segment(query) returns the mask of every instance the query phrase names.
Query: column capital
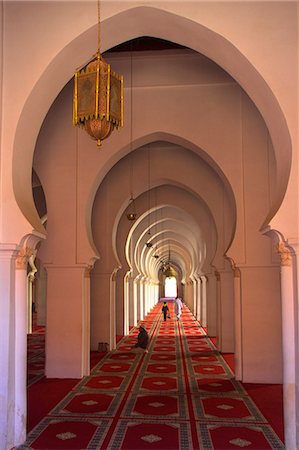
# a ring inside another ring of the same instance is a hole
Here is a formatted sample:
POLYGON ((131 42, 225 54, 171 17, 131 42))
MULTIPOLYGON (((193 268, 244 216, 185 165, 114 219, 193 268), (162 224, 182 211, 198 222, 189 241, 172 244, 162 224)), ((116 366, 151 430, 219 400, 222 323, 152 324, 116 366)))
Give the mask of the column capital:
POLYGON ((215 269, 214 273, 217 281, 220 281, 220 272, 216 270, 215 269))
POLYGON ((36 254, 36 250, 30 247, 29 247, 25 246, 27 247, 22 247, 17 254, 15 263, 16 267, 16 269, 20 270, 22 269, 26 269, 29 258, 36 254))
POLYGON ((238 268, 235 262, 231 257, 227 257, 227 258, 229 261, 235 278, 240 278, 241 276, 241 270, 240 272, 239 266, 238 268))
POLYGON ((30 266, 31 270, 28 274, 28 277, 29 281, 33 283, 33 282, 35 278, 35 274, 37 273, 37 269, 35 265, 35 260, 37 252, 37 251, 38 250, 34 249, 32 254, 29 256, 28 261, 28 262, 30 266))
POLYGON ((36 249, 41 240, 45 238, 45 236, 38 232, 33 229, 32 233, 25 235, 22 239, 18 248, 18 252, 16 256, 16 260, 15 264, 17 269, 26 269, 27 263, 32 256, 32 263, 36 256, 37 251, 36 249))
POLYGON ((90 278, 92 269, 93 269, 93 265, 87 265, 85 269, 85 270, 84 274, 85 278, 90 278))
POLYGON ((281 266, 292 266, 292 256, 291 251, 286 244, 282 241, 281 241, 276 245, 276 249, 279 254, 280 254, 281 262, 281 266))

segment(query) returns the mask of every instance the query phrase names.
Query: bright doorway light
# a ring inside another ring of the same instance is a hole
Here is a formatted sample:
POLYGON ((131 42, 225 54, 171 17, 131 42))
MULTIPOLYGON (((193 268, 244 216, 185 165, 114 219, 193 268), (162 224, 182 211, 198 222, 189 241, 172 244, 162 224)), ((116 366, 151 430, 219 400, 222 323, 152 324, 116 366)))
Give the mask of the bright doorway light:
POLYGON ((175 277, 167 277, 165 280, 165 297, 176 297, 177 295, 177 282, 175 277))

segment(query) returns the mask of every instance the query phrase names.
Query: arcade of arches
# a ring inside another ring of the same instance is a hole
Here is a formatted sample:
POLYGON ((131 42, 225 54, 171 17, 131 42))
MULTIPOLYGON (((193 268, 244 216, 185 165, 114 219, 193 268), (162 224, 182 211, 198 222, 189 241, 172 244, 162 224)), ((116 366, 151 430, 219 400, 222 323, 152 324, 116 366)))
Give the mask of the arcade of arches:
POLYGON ((236 378, 244 382, 283 383, 286 449, 295 450, 299 445, 298 379, 298 85, 298 6, 297 2, 154 2, 102 2, 102 50, 114 69, 125 76, 125 125, 98 148, 88 135, 72 125, 73 71, 93 55, 97 41, 96 2, 1 2, 1 31, 3 42, 1 53, 1 239, 0 249, 1 303, 1 366, 0 447, 7 450, 26 440, 26 334, 30 327, 27 302, 34 301, 39 325, 46 325, 46 376, 50 378, 80 378, 89 374, 89 350, 96 350, 99 342, 107 342, 110 350, 116 347, 116 336, 127 334, 165 294, 167 269, 175 281, 174 288, 215 341, 220 351, 234 353, 236 378), (127 220, 133 206, 137 215, 136 221, 127 220))

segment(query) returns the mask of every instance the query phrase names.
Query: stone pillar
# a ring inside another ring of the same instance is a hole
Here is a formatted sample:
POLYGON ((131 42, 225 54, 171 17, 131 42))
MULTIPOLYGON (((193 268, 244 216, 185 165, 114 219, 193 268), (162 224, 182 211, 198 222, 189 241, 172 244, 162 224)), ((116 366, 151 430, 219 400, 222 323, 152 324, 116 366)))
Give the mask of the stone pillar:
POLYGON ((144 316, 144 285, 143 280, 141 277, 139 280, 139 320, 143 320, 144 316))
POLYGON ((134 283, 134 296, 136 300, 136 316, 137 324, 140 319, 141 312, 140 307, 140 277, 139 275, 135 278, 134 283))
POLYGON ((26 386, 27 374, 27 266, 28 259, 35 253, 34 249, 24 243, 31 241, 34 245, 39 241, 38 237, 29 235, 24 238, 24 242, 22 247, 16 245, 0 244, 0 293, 1 303, 0 326, 0 365, 1 369, 0 384, 0 448, 8 450, 15 446, 20 445, 26 440, 27 394, 26 386))
POLYGON ((116 316, 117 312, 116 307, 116 281, 117 269, 115 269, 111 277, 110 302, 109 301, 110 307, 110 313, 109 318, 110 318, 109 322, 110 326, 110 334, 108 344, 109 342, 109 349, 111 350, 116 348, 116 316))
POLYGON ((148 279, 145 279, 144 282, 144 315, 146 316, 150 308, 150 283, 148 279))
MULTIPOLYGON (((21 430, 19 430, 19 439, 15 439, 15 338, 15 260, 17 252, 17 245, 7 244, 0 244, 0 296, 1 300, 0 305, 1 309, 0 314, 0 365, 1 369, 0 384, 0 418, 0 448, 6 450, 11 449, 14 445, 18 445, 23 443, 22 437, 26 431, 26 420, 23 422, 21 430)), ((26 402, 26 389, 24 389, 23 395, 26 402)), ((26 338, 26 322, 23 331, 26 338)), ((22 359, 26 359, 26 353, 20 356, 22 359)))
POLYGON ((125 316, 128 312, 128 307, 125 303, 127 299, 124 292, 126 281, 125 283, 126 275, 126 270, 122 269, 117 270, 116 276, 115 293, 115 304, 116 312, 115 310, 116 324, 116 333, 119 337, 124 335, 124 330, 125 316))
POLYGON ((137 322, 137 305, 136 301, 137 295, 135 291, 135 286, 134 279, 131 274, 128 279, 128 293, 129 313, 129 328, 132 327, 136 326, 137 322))
MULTIPOLYGON (((28 262, 31 270, 28 272, 27 277, 27 333, 30 334, 32 333, 32 322, 33 302, 33 284, 35 280, 35 275, 37 271, 37 269, 34 263, 34 262, 36 255, 36 251, 34 251, 33 254, 29 256, 28 262)), ((27 269, 27 263, 26 265, 26 271, 27 269)))
POLYGON ((195 276, 196 284, 196 318, 200 323, 201 325, 201 312, 202 304, 201 279, 198 275, 196 278, 195 276))
POLYGON ((235 267, 234 270, 234 324, 235 332, 234 336, 235 336, 234 342, 235 354, 234 358, 235 364, 235 376, 236 380, 242 380, 242 325, 241 302, 241 274, 239 269, 235 267))
POLYGON ((124 278, 124 323, 123 328, 124 336, 127 336, 129 333, 130 309, 130 305, 129 300, 130 296, 129 295, 130 277, 130 273, 127 273, 124 278))
POLYGON ((146 314, 152 309, 153 305, 153 301, 155 292, 154 289, 154 285, 150 281, 148 288, 148 295, 149 295, 147 303, 147 310, 146 314))
MULTIPOLYGON (((88 312, 88 295, 86 295, 86 266, 61 266, 47 265, 48 280, 47 319, 46 362, 46 376, 52 378, 81 378, 86 372, 86 355, 88 346, 86 336, 86 331, 88 328, 87 310, 88 312)), ((102 327, 106 323, 104 318, 101 314, 100 318, 99 327, 102 327)))
POLYGON ((194 313, 194 304, 193 291, 192 282, 189 277, 189 279, 186 282, 185 287, 184 300, 186 304, 189 308, 193 315, 194 313))
POLYGON ((211 272, 208 276, 202 277, 203 285, 203 302, 206 304, 207 318, 206 326, 208 335, 212 337, 215 337, 217 333, 217 282, 215 274, 211 272), (206 296, 205 294, 206 291, 206 296))
POLYGON ((216 344, 218 349, 221 349, 222 343, 222 329, 221 310, 221 298, 220 279, 220 275, 218 271, 215 271, 216 285, 216 344))
POLYGON ((242 345, 242 381, 246 383, 282 383, 283 379, 282 333, 281 310, 281 296, 280 289, 281 283, 279 269, 279 265, 252 265, 244 266, 238 265, 241 275, 241 303, 242 345))
POLYGON ((47 293, 47 274, 46 270, 39 259, 38 270, 35 281, 36 287, 36 297, 37 319, 37 324, 41 326, 46 326, 46 315, 47 293))
POLYGON ((296 419, 299 415, 298 391, 296 393, 296 377, 298 383, 298 305, 295 301, 297 297, 295 280, 297 276, 295 272, 297 266, 292 263, 297 260, 283 241, 277 245, 277 249, 281 257, 281 284, 282 306, 282 335, 283 357, 283 390, 285 446, 287 450, 292 450, 298 447, 298 431, 299 424, 296 424, 296 419))
POLYGON ((27 406, 26 388, 27 370, 27 329, 29 323, 31 332, 32 302, 30 312, 28 309, 28 289, 27 268, 28 260, 34 261, 36 251, 27 247, 21 249, 17 256, 15 265, 16 269, 15 286, 15 334, 16 338, 15 345, 15 442, 23 443, 26 439, 26 428, 27 406))
POLYGON ((233 297, 234 293, 234 280, 233 273, 231 269, 219 272, 219 311, 219 320, 221 323, 219 330, 221 334, 219 341, 219 345, 218 349, 224 353, 234 353, 234 301, 233 297))
POLYGON ((191 276, 193 277, 190 277, 192 281, 192 294, 193 302, 194 308, 193 306, 194 312, 194 317, 197 318, 198 312, 198 300, 197 296, 198 290, 198 282, 195 276, 191 276))
POLYGON ((85 268, 84 276, 83 297, 83 316, 82 321, 85 326, 83 329, 83 338, 82 336, 83 344, 83 375, 87 377, 90 373, 90 313, 90 277, 93 267, 91 265, 85 268))
POLYGON ((200 279, 200 297, 201 299, 200 303, 200 307, 201 325, 205 328, 207 328, 207 278, 203 275, 200 279))

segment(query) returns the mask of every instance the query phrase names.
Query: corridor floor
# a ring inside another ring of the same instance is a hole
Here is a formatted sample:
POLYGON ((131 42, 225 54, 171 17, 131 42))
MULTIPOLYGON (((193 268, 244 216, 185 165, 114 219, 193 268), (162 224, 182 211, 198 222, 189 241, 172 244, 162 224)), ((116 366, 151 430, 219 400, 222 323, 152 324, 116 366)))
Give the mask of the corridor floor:
POLYGON ((118 449, 133 450, 201 449, 205 450, 244 449, 264 450, 269 449, 285 449, 283 444, 241 384, 235 381, 233 374, 223 358, 188 309, 184 307, 180 322, 176 320, 173 311, 173 305, 169 303, 171 318, 164 323, 159 302, 142 322, 150 334, 148 353, 136 354, 132 351, 138 332, 138 328, 133 329, 130 334, 119 342, 116 350, 107 353, 93 368, 90 375, 76 383, 71 390, 29 433, 25 447, 34 450, 118 449))

